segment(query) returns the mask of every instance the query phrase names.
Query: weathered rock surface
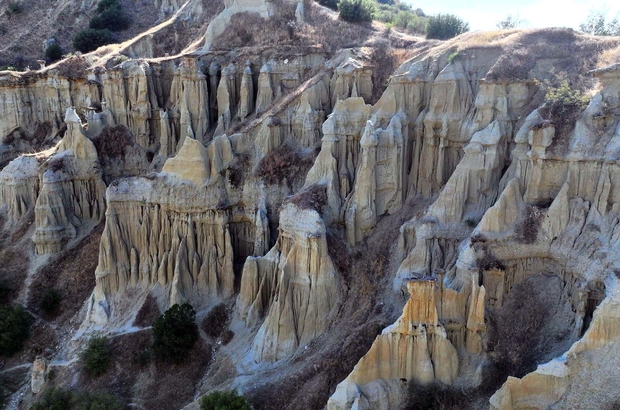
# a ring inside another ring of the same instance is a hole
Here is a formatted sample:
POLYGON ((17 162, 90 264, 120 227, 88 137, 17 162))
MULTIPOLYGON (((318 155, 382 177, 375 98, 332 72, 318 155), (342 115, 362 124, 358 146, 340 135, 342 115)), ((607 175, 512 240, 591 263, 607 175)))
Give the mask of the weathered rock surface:
POLYGON ((263 257, 249 257, 244 267, 240 292, 237 303, 237 313, 249 328, 256 325, 265 318, 254 340, 252 351, 255 361, 275 361, 286 358, 299 347, 308 343, 327 330, 340 298, 338 276, 327 250, 325 227, 318 213, 311 209, 302 210, 290 203, 283 208, 280 218, 280 232, 277 244, 263 257))

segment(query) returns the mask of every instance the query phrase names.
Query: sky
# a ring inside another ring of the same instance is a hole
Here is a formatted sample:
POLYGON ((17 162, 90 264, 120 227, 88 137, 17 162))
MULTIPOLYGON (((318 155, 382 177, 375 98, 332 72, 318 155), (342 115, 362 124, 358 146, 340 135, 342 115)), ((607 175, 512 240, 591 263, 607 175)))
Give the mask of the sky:
POLYGON ((510 1, 496 0, 400 0, 411 5, 415 8, 420 8, 427 14, 448 13, 455 14, 469 22, 471 30, 489 30, 496 29, 496 23, 504 19, 508 14, 517 15, 527 22, 522 27, 534 28, 543 27, 571 27, 578 30, 580 24, 587 19, 590 10, 605 10, 608 14, 608 20, 615 17, 620 17, 620 2, 616 1, 590 0, 516 0, 510 1))

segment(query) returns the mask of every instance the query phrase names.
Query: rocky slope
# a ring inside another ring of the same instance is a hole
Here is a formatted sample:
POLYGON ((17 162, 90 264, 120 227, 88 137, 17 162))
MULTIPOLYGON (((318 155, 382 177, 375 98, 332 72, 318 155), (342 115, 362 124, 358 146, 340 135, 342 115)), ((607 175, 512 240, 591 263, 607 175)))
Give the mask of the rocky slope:
POLYGON ((147 30, 122 43, 33 72, 0 72, 0 211, 3 217, 0 279, 14 281, 10 301, 27 305, 37 319, 36 345, 4 363, 11 408, 26 408, 50 385, 109 391, 136 408, 197 408, 196 399, 212 390, 237 389, 260 409, 380 409, 417 408, 421 400, 448 402, 456 408, 613 408, 620 398, 614 390, 599 387, 619 375, 614 359, 620 337, 616 330, 618 265, 616 245, 620 206, 616 183, 620 126, 620 64, 603 64, 620 40, 597 38, 562 29, 469 33, 447 42, 425 42, 371 27, 359 28, 356 46, 341 49, 336 42, 312 46, 312 30, 344 28, 322 7, 301 3, 231 2, 220 12, 200 2, 154 4, 148 11, 159 16, 147 30), (171 305, 186 302, 193 305, 201 322, 223 302, 231 341, 203 332, 192 355, 194 365, 166 368, 156 363, 138 367, 131 358, 148 347, 151 321, 171 305), (295 37, 268 47, 257 33, 253 47, 222 51, 222 45, 238 22, 255 18, 256 12, 283 31, 292 20, 298 25, 295 37), (83 377, 77 357, 89 337, 100 332, 113 340, 117 368, 97 381, 83 377), (58 288, 64 297, 58 317, 48 317, 39 312, 35 298, 47 287, 58 288), (187 25, 175 44, 180 55, 164 56, 158 50, 160 40, 187 25), (380 70, 406 53, 411 57, 397 68, 383 90, 380 70), (587 93, 578 102, 551 96, 569 88, 587 93))

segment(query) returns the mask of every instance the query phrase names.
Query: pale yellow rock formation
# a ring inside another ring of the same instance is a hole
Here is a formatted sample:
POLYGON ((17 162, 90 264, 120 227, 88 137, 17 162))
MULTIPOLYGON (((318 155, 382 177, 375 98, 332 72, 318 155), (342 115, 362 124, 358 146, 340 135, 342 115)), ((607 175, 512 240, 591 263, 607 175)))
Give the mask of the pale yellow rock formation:
MULTIPOLYGON (((175 72, 171 87, 170 96, 170 101, 174 115, 179 117, 179 125, 178 134, 176 138, 178 144, 177 149, 181 147, 185 139, 190 135, 205 145, 209 142, 206 138, 209 125, 209 113, 207 103, 209 97, 206 77, 199 68, 196 59, 191 57, 188 57, 183 59, 175 72)), ((167 151, 172 152, 177 151, 170 146, 174 143, 174 137, 167 145, 167 151)))
POLYGON ((150 131, 151 110, 157 108, 153 103, 151 96, 152 92, 152 70, 147 62, 130 60, 104 72, 101 78, 103 85, 103 96, 107 106, 113 114, 115 123, 127 126, 133 134, 137 143, 146 149, 150 144, 151 129, 150 131))
POLYGON ((41 178, 41 188, 35 205, 35 220, 36 228, 33 238, 37 253, 42 254, 60 252, 64 243, 84 233, 101 220, 105 210, 105 185, 101 177, 97 153, 94 144, 83 134, 81 121, 73 109, 69 107, 65 116, 67 127, 65 135, 57 147, 57 152, 47 161, 50 165, 41 178))
POLYGON ((268 239, 268 225, 261 210, 250 215, 250 232, 245 232, 246 221, 238 219, 234 209, 221 209, 223 182, 220 172, 233 160, 230 142, 225 135, 212 141, 206 149, 198 140, 186 138, 178 154, 167 161, 161 174, 146 178, 136 178, 116 181, 107 190, 108 208, 105 227, 100 246, 99 262, 96 272, 96 286, 89 302, 89 310, 85 325, 122 325, 131 321, 137 312, 137 308, 148 292, 154 289, 164 306, 190 301, 197 309, 214 301, 232 296, 234 283, 233 264, 235 253, 262 252, 268 239), (130 302, 123 300, 130 289, 139 289, 139 298, 130 302), (234 241, 245 244, 247 240, 258 242, 254 248, 246 251, 234 241))
POLYGON ((6 206, 8 217, 8 222, 10 226, 18 221, 31 210, 33 209, 40 189, 39 170, 40 163, 36 156, 32 155, 24 155, 10 162, 0 173, 0 205, 6 206))
POLYGON ((274 361, 285 359, 299 347, 308 343, 326 330, 340 300, 338 277, 328 252, 324 224, 317 212, 313 210, 302 210, 291 204, 287 204, 282 211, 280 217, 280 234, 276 244, 266 256, 257 258, 248 258, 243 271, 241 288, 237 304, 237 314, 250 327, 257 325, 264 318, 253 343, 252 354, 255 361, 274 361))
POLYGON ((36 394, 40 393, 44 388, 46 380, 46 371, 48 366, 48 362, 45 358, 41 357, 37 357, 34 361, 32 366, 31 383, 31 391, 36 394))
POLYGON ((421 384, 427 384, 437 380, 449 385, 456 379, 459 371, 459 360, 457 351, 449 340, 445 329, 438 320, 438 314, 435 302, 436 287, 437 281, 433 278, 407 281, 407 286, 410 296, 401 316, 394 324, 386 328, 376 339, 368 353, 358 362, 353 371, 344 381, 339 384, 327 405, 327 410, 388 408, 387 403, 398 405, 402 393, 403 379, 421 384), (395 396, 387 400, 368 393, 368 389, 379 380, 395 386, 389 390, 382 386, 381 390, 390 392, 395 396))

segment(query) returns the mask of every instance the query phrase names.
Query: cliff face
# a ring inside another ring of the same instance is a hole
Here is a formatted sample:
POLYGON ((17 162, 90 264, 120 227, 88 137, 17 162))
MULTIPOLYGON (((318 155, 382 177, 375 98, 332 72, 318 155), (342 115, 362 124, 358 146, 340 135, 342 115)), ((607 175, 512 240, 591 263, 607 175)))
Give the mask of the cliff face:
MULTIPOLYGON (((32 238, 33 278, 56 257, 63 257, 104 220, 92 292, 73 324, 81 323, 74 340, 53 354, 70 361, 81 338, 96 331, 119 338, 146 330, 142 313, 189 302, 203 321, 213 307, 223 302, 231 314, 226 323, 233 341, 202 335, 214 348, 212 369, 196 376, 185 402, 214 389, 236 388, 251 397, 256 408, 394 409, 414 402, 418 386, 464 391, 477 402, 463 400, 462 409, 490 405, 492 409, 604 407, 618 399, 616 392, 594 388, 594 382, 619 376, 615 361, 604 358, 616 354, 617 251, 619 211, 620 66, 587 71, 602 51, 619 44, 559 29, 503 32, 499 35, 471 33, 447 42, 417 44, 418 53, 399 67, 374 105, 373 62, 365 46, 329 54, 325 48, 294 45, 213 52, 214 41, 248 9, 277 19, 278 12, 270 2, 228 2, 209 20, 203 3, 166 1, 157 4, 162 25, 117 49, 131 56, 154 54, 156 39, 192 20, 204 23, 204 36, 187 47, 202 51, 158 58, 120 58, 113 49, 88 55, 81 75, 67 78, 63 63, 27 74, 0 73, 0 205, 7 239, 24 229, 32 238), (586 107, 564 101, 561 111, 545 92, 563 82, 548 73, 562 69, 572 85, 595 89, 586 107), (540 309, 543 320, 526 321, 527 309, 540 309), (34 213, 34 229, 23 224, 34 213), (335 357, 331 346, 345 346, 335 357), (487 377, 499 374, 496 387, 487 377)), ((33 391, 41 392, 46 382, 38 360, 33 391)), ((298 25, 307 24, 298 6, 298 25)))

